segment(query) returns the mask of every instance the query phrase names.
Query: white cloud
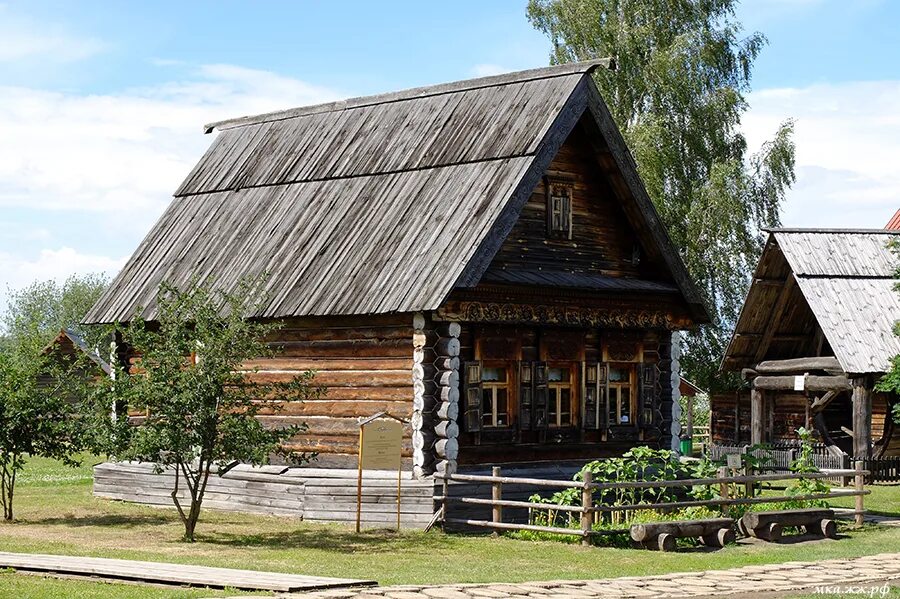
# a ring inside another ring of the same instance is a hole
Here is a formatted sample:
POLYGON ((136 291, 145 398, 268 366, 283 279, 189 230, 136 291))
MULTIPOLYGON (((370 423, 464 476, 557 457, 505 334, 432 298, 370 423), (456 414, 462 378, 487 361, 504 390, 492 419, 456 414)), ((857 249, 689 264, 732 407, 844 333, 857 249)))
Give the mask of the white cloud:
POLYGON ((53 23, 25 18, 11 13, 5 5, 0 5, 0 63, 34 59, 59 63, 72 63, 88 58, 105 50, 108 45, 102 41, 93 37, 76 35, 53 23))
POLYGON ((128 90, 119 94, 85 96, 17 87, 0 87, 0 206, 23 206, 56 210, 94 211, 109 214, 149 212, 155 218, 202 151, 209 145, 211 138, 201 134, 202 125, 212 120, 337 99, 337 92, 271 73, 226 65, 201 66, 191 79, 170 82, 157 87, 128 90))
POLYGON ((900 170, 896 167, 900 152, 900 81, 871 81, 816 85, 802 88, 772 89, 755 92, 748 97, 752 109, 743 118, 743 127, 751 148, 756 148, 773 134, 780 122, 789 117, 796 118, 795 137, 798 181, 788 195, 783 216, 784 223, 791 226, 882 227, 900 205, 900 170))
POLYGON ((101 255, 83 254, 70 247, 63 247, 56 249, 46 249, 41 251, 38 256, 28 259, 5 252, 0 252, 0 269, 3 279, 0 289, 0 313, 6 309, 6 295, 8 289, 19 289, 37 280, 54 280, 61 282, 73 274, 103 273, 109 276, 115 275, 122 267, 127 257, 112 258, 101 255))
POLYGON ((484 77, 503 74, 512 71, 512 69, 495 64, 477 64, 471 69, 472 77, 484 77))
POLYGON ((9 232, 15 225, 0 226, 0 293, 7 284, 15 288, 36 279, 63 278, 73 272, 101 271, 115 273, 122 264, 122 246, 134 248, 171 199, 174 191, 213 138, 202 133, 202 125, 214 120, 334 100, 342 96, 338 92, 268 72, 227 65, 207 65, 192 70, 187 76, 156 87, 125 90, 119 93, 88 95, 47 91, 24 87, 0 87, 0 213, 21 213, 39 214, 32 226, 9 232), (85 253, 76 240, 62 242, 47 233, 68 219, 77 220, 82 228, 71 235, 90 238, 94 253, 85 253))

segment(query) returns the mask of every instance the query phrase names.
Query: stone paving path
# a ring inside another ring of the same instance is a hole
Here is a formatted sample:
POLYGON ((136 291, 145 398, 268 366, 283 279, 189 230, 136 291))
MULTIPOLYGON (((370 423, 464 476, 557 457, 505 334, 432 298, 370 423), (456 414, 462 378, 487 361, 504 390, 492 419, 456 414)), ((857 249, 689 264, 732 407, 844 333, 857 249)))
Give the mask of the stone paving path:
POLYGON ((412 585, 355 589, 340 589, 282 596, 297 599, 401 599, 432 598, 436 599, 571 598, 625 598, 654 597, 673 598, 809 590, 819 587, 845 587, 849 585, 862 585, 866 582, 882 584, 890 579, 900 582, 900 552, 849 559, 835 559, 816 562, 798 562, 742 567, 733 569, 675 573, 665 575, 580 581, 549 581, 508 584, 466 584, 431 586, 412 585))

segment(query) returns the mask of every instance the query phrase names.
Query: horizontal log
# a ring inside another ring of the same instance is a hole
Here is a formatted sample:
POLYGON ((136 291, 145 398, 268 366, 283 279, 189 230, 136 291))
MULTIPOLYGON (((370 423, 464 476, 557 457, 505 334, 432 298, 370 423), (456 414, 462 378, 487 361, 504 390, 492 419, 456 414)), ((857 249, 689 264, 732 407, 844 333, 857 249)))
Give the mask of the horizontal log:
POLYGON ((434 348, 435 352, 438 356, 449 357, 455 357, 459 356, 461 344, 458 338, 450 337, 441 337, 435 344, 434 348))
POLYGON ((436 332, 442 337, 457 338, 461 335, 461 325, 457 322, 440 323, 436 328, 436 332))
POLYGON ((447 402, 458 403, 460 396, 459 386, 447 387, 446 385, 438 388, 437 397, 441 402, 447 402))
POLYGON ((437 417, 443 420, 450 420, 454 421, 458 418, 459 412, 459 404, 456 400, 452 402, 443 402, 439 404, 435 412, 437 417))
POLYGON ((270 343, 308 341, 375 341, 403 339, 409 341, 413 333, 412 327, 408 326, 392 326, 376 327, 368 326, 348 328, 316 328, 312 329, 292 328, 283 328, 275 331, 266 337, 265 342, 270 343))
POLYGON ((353 401, 341 400, 334 400, 329 393, 328 399, 310 400, 299 402, 282 402, 274 406, 269 402, 265 402, 259 411, 260 415, 294 416, 303 417, 316 416, 349 417, 356 418, 370 416, 379 412, 386 412, 397 415, 411 413, 413 405, 408 401, 372 400, 357 400, 353 401))
POLYGON ((745 514, 742 519, 744 526, 748 529, 755 529, 767 526, 773 522, 781 524, 783 526, 803 526, 813 524, 825 519, 834 519, 834 514, 833 510, 827 509, 796 509, 792 510, 781 510, 757 512, 752 511, 745 514))
POLYGON ((459 434, 459 428, 456 422, 452 420, 442 420, 434 426, 435 433, 440 437, 447 438, 456 438, 459 434))
MULTIPOLYGON (((849 379, 844 376, 819 376, 812 375, 804 377, 804 391, 821 392, 833 390, 850 390, 851 388, 849 379)), ((754 378, 752 384, 753 388, 761 390, 788 391, 794 390, 794 376, 761 376, 754 378)))
MULTIPOLYGON (((402 370, 364 370, 318 371, 312 381, 313 385, 328 387, 412 387, 413 383, 410 369, 402 370)), ((249 382, 264 383, 289 382, 295 378, 296 372, 282 372, 260 371, 247 373, 246 377, 249 382)))
POLYGON ((425 328, 426 324, 426 319, 423 313, 419 312, 413 313, 413 319, 412 321, 414 330, 421 330, 425 328))
POLYGON ((443 460, 436 461, 434 470, 436 476, 442 476, 446 477, 455 475, 457 468, 457 464, 456 460, 449 460, 445 459, 443 460))
POLYGON ((449 371, 442 371, 438 373, 435 380, 440 387, 458 388, 460 379, 458 370, 451 370, 449 371))
POLYGON ((836 375, 843 374, 843 370, 840 365, 837 359, 833 357, 807 357, 805 358, 800 358, 764 361, 757 364, 755 370, 760 374, 786 374, 791 373, 802 374, 805 372, 820 370, 836 375))
POLYGON ((363 371, 384 370, 409 370, 413 365, 412 359, 408 357, 404 358, 332 358, 328 359, 300 357, 278 357, 274 358, 264 358, 245 361, 242 366, 242 370, 279 371, 296 371, 301 372, 309 370, 324 371, 334 371, 357 370, 363 371))
POLYGON ((448 460, 456 460, 458 456, 458 442, 456 438, 452 438, 446 439, 442 438, 435 442, 435 451, 437 455, 448 460))
MULTIPOLYGON (((267 429, 279 429, 297 425, 305 424, 308 428, 300 434, 306 436, 342 436, 359 434, 359 420, 355 418, 341 418, 330 416, 317 416, 303 417, 277 415, 273 416, 259 416, 258 418, 267 429)), ((403 432, 404 437, 409 437, 411 431, 409 426, 405 426, 403 432)), ((409 417, 406 413, 392 415, 399 417, 409 417)))
POLYGON ((340 358, 361 358, 370 357, 401 358, 410 357, 412 349, 411 338, 402 339, 374 340, 338 340, 316 341, 280 342, 270 344, 280 353, 281 357, 340 358))
POLYGON ((435 367, 440 370, 459 370, 460 366, 460 360, 458 356, 451 357, 441 356, 435 359, 434 364, 435 367))
POLYGON ((722 529, 730 529, 734 524, 734 520, 729 518, 720 518, 716 519, 709 519, 686 521, 675 521, 633 524, 630 528, 630 535, 633 540, 640 542, 651 539, 665 533, 681 538, 700 537, 711 533, 715 533, 722 529))

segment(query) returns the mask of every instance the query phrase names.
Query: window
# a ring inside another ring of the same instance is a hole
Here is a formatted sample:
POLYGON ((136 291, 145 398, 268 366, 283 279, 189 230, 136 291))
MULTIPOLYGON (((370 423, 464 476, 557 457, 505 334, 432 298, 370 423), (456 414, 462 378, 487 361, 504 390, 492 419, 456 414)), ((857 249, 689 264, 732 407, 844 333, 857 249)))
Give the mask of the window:
POLYGON ((549 426, 568 426, 572 424, 572 388, 571 369, 550 367, 548 371, 549 417, 549 426))
POLYGON ((572 239, 572 201, 573 189, 572 184, 547 181, 547 215, 548 237, 560 239, 572 239))
POLYGON ((608 371, 608 395, 609 425, 628 425, 634 423, 635 400, 634 383, 634 367, 629 365, 610 365, 608 371))
POLYGON ((482 373, 482 426, 487 427, 502 427, 509 426, 508 402, 509 388, 509 380, 507 368, 503 367, 494 367, 484 366, 482 373))

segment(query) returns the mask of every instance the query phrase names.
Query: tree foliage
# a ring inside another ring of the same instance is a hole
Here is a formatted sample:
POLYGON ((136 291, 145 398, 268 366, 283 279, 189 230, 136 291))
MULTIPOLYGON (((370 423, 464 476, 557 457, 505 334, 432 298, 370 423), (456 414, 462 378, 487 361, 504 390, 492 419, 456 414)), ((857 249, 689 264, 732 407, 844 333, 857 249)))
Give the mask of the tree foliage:
POLYGON ((635 158, 649 194, 707 304, 715 323, 687 336, 682 365, 693 381, 712 391, 720 385, 715 374, 762 247, 761 227, 779 225, 779 207, 794 178, 793 122, 785 121, 759 152, 750 156, 740 128, 741 117, 748 107, 744 95, 749 89, 752 65, 767 40, 758 32, 741 38, 742 28, 734 19, 735 0, 529 0, 527 17, 553 42, 552 63, 614 56, 618 69, 597 71, 595 80, 635 158))
POLYGON ((57 459, 75 465, 74 455, 81 449, 81 421, 77 416, 77 384, 81 378, 80 364, 70 357, 58 354, 48 345, 63 327, 75 327, 105 287, 105 280, 100 276, 90 275, 84 277, 72 276, 61 286, 53 281, 37 282, 21 290, 12 292, 2 321, 3 327, 0 349, 0 493, 6 521, 12 520, 16 478, 25 465, 28 456, 39 456, 57 459))
MULTIPOLYGON (((875 390, 900 395, 900 354, 891 359, 889 371, 875 384, 875 390)), ((895 400, 892 406, 892 415, 895 423, 900 424, 900 401, 895 400)), ((900 261, 900 244, 895 240, 890 240, 888 247, 900 261)), ((894 330, 895 335, 900 336, 900 321, 895 323, 894 330)), ((900 279, 900 265, 895 271, 895 278, 900 279)), ((895 291, 900 293, 900 280, 894 286, 895 291)))
MULTIPOLYGON (((300 401, 318 396, 320 390, 312 385, 313 371, 305 372, 286 382, 248 382, 242 366, 249 359, 271 356, 274 351, 264 340, 277 326, 244 318, 254 310, 254 287, 244 284, 233 294, 214 292, 196 285, 185 291, 163 284, 157 296, 158 315, 152 323, 138 317, 119 331, 131 354, 139 357, 131 373, 116 364, 113 377, 100 381, 91 403, 97 448, 120 458, 154 463, 159 471, 174 470, 176 484, 171 496, 185 527, 184 538, 192 542, 210 474, 223 475, 237 463, 266 464, 271 454, 284 453, 283 443, 302 429, 303 425, 269 430, 257 417, 264 407, 270 414, 286 401, 300 401), (129 424, 124 407, 144 416, 138 425, 129 424), (109 417, 112 405, 119 406, 118 418, 109 417)), ((309 457, 301 454, 289 456, 300 461, 309 457)))
POLYGON ((86 327, 80 324, 83 318, 109 284, 107 278, 101 274, 71 275, 61 284, 51 280, 35 282, 22 289, 10 292, 9 306, 2 319, 4 343, 12 343, 20 347, 24 344, 44 346, 55 338, 61 329, 68 328, 84 338, 89 347, 94 347, 108 331, 98 327, 86 327))

